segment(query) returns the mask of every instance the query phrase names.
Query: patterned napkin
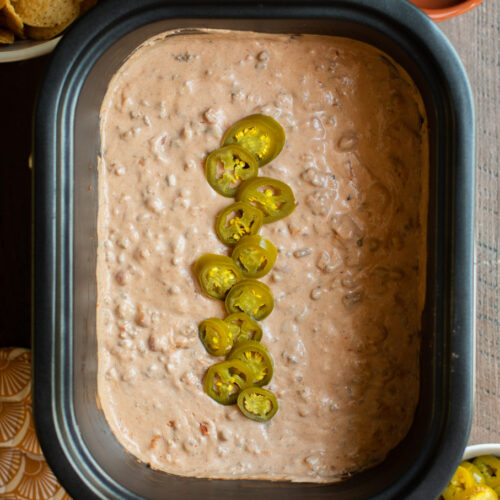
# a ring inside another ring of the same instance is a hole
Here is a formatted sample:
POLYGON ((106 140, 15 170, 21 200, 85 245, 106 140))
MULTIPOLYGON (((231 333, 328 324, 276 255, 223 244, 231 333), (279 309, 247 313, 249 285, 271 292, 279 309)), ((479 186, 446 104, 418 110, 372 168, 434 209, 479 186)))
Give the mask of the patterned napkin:
POLYGON ((4 500, 71 500, 53 474, 44 458, 35 432, 31 400, 31 351, 21 348, 5 348, 0 350, 0 498, 4 500))

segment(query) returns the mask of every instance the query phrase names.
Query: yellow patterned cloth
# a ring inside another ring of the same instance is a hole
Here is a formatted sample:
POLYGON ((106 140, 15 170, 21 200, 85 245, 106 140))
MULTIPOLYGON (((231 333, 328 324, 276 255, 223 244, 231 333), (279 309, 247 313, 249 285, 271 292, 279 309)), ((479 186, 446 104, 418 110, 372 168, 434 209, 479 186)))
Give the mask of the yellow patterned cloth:
POLYGON ((21 348, 5 348, 0 350, 0 497, 4 500, 71 500, 50 469, 44 458, 35 432, 31 400, 31 354, 29 350, 21 348))

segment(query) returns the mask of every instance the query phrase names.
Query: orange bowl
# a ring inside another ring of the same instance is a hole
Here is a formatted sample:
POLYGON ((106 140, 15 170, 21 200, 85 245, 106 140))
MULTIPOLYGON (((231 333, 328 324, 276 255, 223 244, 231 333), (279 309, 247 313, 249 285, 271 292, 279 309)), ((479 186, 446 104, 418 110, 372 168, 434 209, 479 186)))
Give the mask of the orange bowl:
POLYGON ((457 0, 411 0, 409 1, 418 7, 436 22, 439 22, 444 20, 464 13, 479 5, 484 0, 467 0, 463 1, 457 0))

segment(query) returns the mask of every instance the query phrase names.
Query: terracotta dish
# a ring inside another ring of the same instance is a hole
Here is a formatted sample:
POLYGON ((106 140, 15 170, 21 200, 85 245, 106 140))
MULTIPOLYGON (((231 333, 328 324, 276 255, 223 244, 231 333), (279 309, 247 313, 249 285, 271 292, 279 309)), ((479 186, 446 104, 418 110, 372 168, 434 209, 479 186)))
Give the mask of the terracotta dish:
POLYGON ((464 1, 454 0, 411 0, 409 1, 418 7, 435 21, 439 22, 449 18, 457 16, 470 10, 479 5, 484 0, 468 0, 464 1))

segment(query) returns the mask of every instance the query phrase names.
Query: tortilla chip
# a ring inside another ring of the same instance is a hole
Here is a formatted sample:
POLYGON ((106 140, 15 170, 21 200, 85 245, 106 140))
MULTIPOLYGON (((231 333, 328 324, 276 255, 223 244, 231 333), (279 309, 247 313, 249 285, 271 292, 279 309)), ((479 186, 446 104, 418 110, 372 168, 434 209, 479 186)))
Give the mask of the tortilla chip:
POLYGON ((6 2, 6 0, 0 0, 0 8, 1 10, 4 6, 6 2))
POLYGON ((47 28, 69 23, 77 17, 79 13, 79 3, 74 0, 13 0, 16 11, 19 15, 25 24, 35 27, 45 27, 47 28))
POLYGON ((23 23, 22 19, 15 10, 10 0, 5 0, 4 6, 1 12, 5 19, 5 26, 17 36, 24 39, 23 23))
MULTIPOLYGON (((80 0, 80 15, 81 15, 86 12, 91 8, 96 5, 97 1, 98 0, 80 0)), ((1 0, 0 0, 0 4, 1 2, 1 0)))
POLYGON ((14 33, 10 31, 3 29, 0 28, 0 44, 12 44, 14 41, 14 33))
POLYGON ((54 38, 60 34, 73 20, 70 20, 69 22, 54 26, 55 27, 36 27, 25 25, 25 32, 27 37, 31 39, 38 40, 48 40, 54 38))

